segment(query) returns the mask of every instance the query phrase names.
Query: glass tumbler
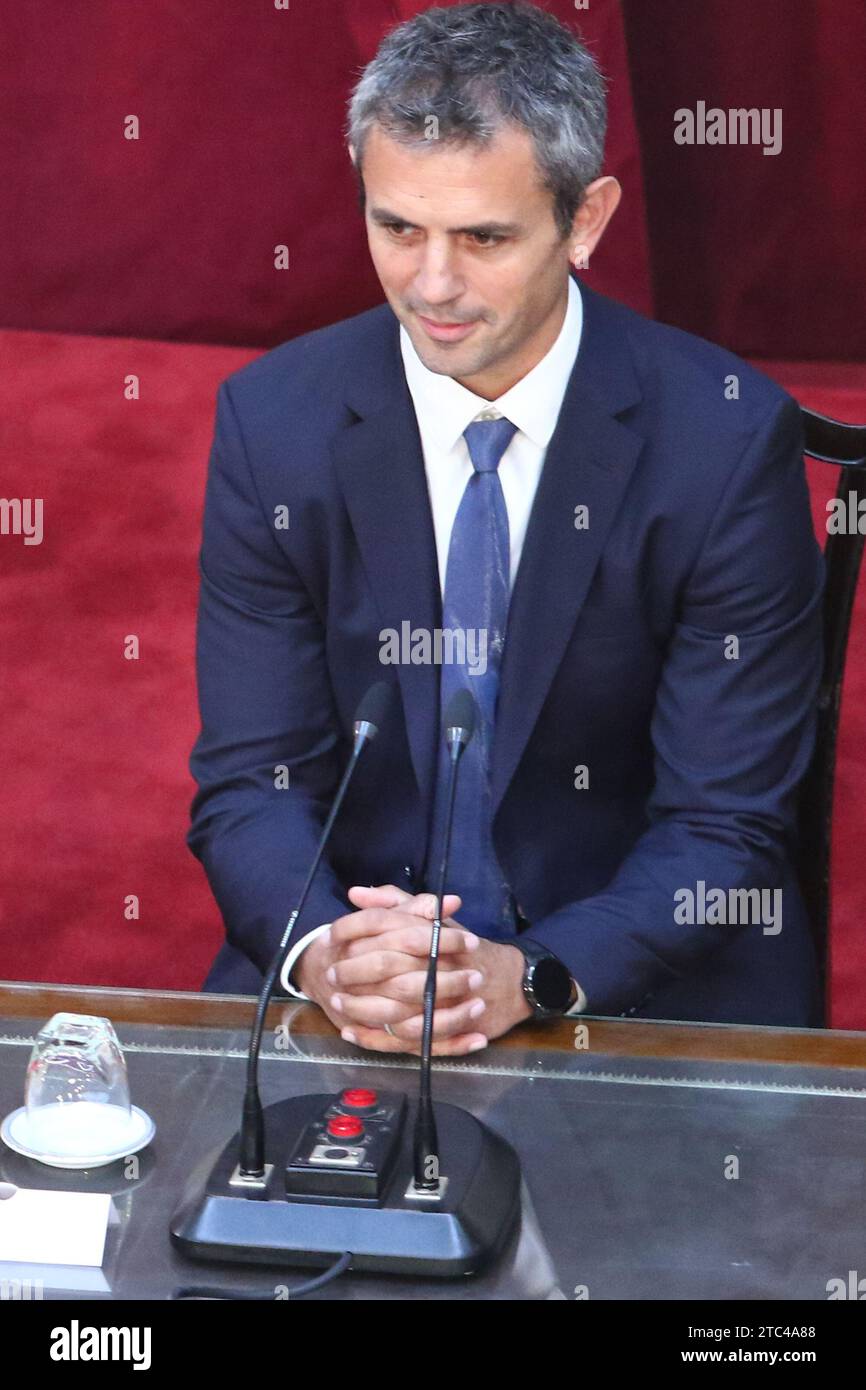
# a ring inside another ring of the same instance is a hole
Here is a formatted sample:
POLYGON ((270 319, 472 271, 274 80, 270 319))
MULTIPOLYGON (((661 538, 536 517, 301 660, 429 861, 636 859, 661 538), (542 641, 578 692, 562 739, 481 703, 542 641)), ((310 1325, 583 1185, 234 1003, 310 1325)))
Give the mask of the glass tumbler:
POLYGON ((57 1157, 77 1158, 106 1155, 122 1149, 125 1137, 129 1135, 132 1117, 126 1063, 111 1021, 105 1018, 58 1012, 46 1023, 37 1036, 27 1069, 25 1092, 28 1142, 33 1149, 57 1157))

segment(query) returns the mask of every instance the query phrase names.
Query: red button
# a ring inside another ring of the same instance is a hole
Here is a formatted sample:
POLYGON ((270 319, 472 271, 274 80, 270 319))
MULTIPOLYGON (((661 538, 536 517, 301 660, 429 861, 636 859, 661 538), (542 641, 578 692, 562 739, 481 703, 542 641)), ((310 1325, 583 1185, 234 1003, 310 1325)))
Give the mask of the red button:
POLYGON ((327 1127, 327 1132, 332 1137, 345 1140, 359 1138, 363 1133, 364 1127, 360 1117, 348 1115, 337 1115, 328 1120, 327 1127))
POLYGON ((359 1088, 354 1088, 343 1091, 341 1099, 344 1104, 353 1108, 365 1109, 373 1107, 377 1102, 377 1092, 371 1089, 359 1088))

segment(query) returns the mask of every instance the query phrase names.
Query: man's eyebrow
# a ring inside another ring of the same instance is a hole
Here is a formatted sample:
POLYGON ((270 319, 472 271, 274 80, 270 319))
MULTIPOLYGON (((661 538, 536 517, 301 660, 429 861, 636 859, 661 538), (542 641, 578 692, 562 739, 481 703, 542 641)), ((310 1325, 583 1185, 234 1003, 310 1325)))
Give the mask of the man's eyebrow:
MULTIPOLYGON (((521 229, 520 224, 490 221, 473 225, 448 229, 450 234, 468 234, 486 236, 507 236, 516 235, 521 229)), ((405 218, 382 207, 372 207, 370 211, 371 220, 380 225, 395 223, 418 230, 417 225, 405 218)))

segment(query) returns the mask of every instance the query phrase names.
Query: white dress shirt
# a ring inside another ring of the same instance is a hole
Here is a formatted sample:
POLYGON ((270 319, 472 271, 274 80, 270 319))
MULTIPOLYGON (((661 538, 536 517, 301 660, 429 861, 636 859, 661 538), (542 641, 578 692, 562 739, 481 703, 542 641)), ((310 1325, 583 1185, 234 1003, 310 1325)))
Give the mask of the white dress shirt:
POLYGON ((491 403, 451 378, 431 371, 421 362, 404 327, 400 328, 400 346, 407 380, 419 426, 436 543, 440 582, 443 592, 451 532, 459 505, 473 469, 464 431, 475 419, 505 417, 518 427, 503 455, 498 470, 508 515, 510 538, 510 580, 513 587, 530 514, 547 447, 556 425, 567 384, 576 358, 582 330, 582 301, 576 284, 569 276, 567 312, 558 337, 543 359, 510 389, 491 403))
MULTIPOLYGON (((498 471, 508 516, 510 540, 510 581, 513 588, 533 502, 549 443, 556 426, 564 395, 579 349, 584 311, 579 290, 569 275, 567 311, 557 339, 537 365, 495 401, 485 400, 452 378, 429 370, 419 357, 406 330, 400 326, 400 348, 408 386, 418 422, 434 530, 440 582, 443 593, 451 534, 456 515, 473 468, 464 431, 473 420, 505 417, 518 428, 501 457, 498 471)), ((330 924, 323 924, 295 943, 281 970, 281 983, 289 994, 305 999, 289 982, 290 974, 304 948, 330 924)), ((585 997, 579 988, 578 1000, 570 1014, 585 1009, 585 997)))

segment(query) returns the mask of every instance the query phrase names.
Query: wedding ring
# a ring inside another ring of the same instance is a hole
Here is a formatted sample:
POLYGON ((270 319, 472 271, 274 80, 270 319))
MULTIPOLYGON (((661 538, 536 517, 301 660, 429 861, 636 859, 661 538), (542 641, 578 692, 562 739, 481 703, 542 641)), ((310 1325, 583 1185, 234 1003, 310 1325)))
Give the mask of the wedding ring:
POLYGON ((384 1025, 384 1030, 387 1034, 393 1038, 397 1038, 396 1037, 390 1024, 386 1022, 384 1025))

